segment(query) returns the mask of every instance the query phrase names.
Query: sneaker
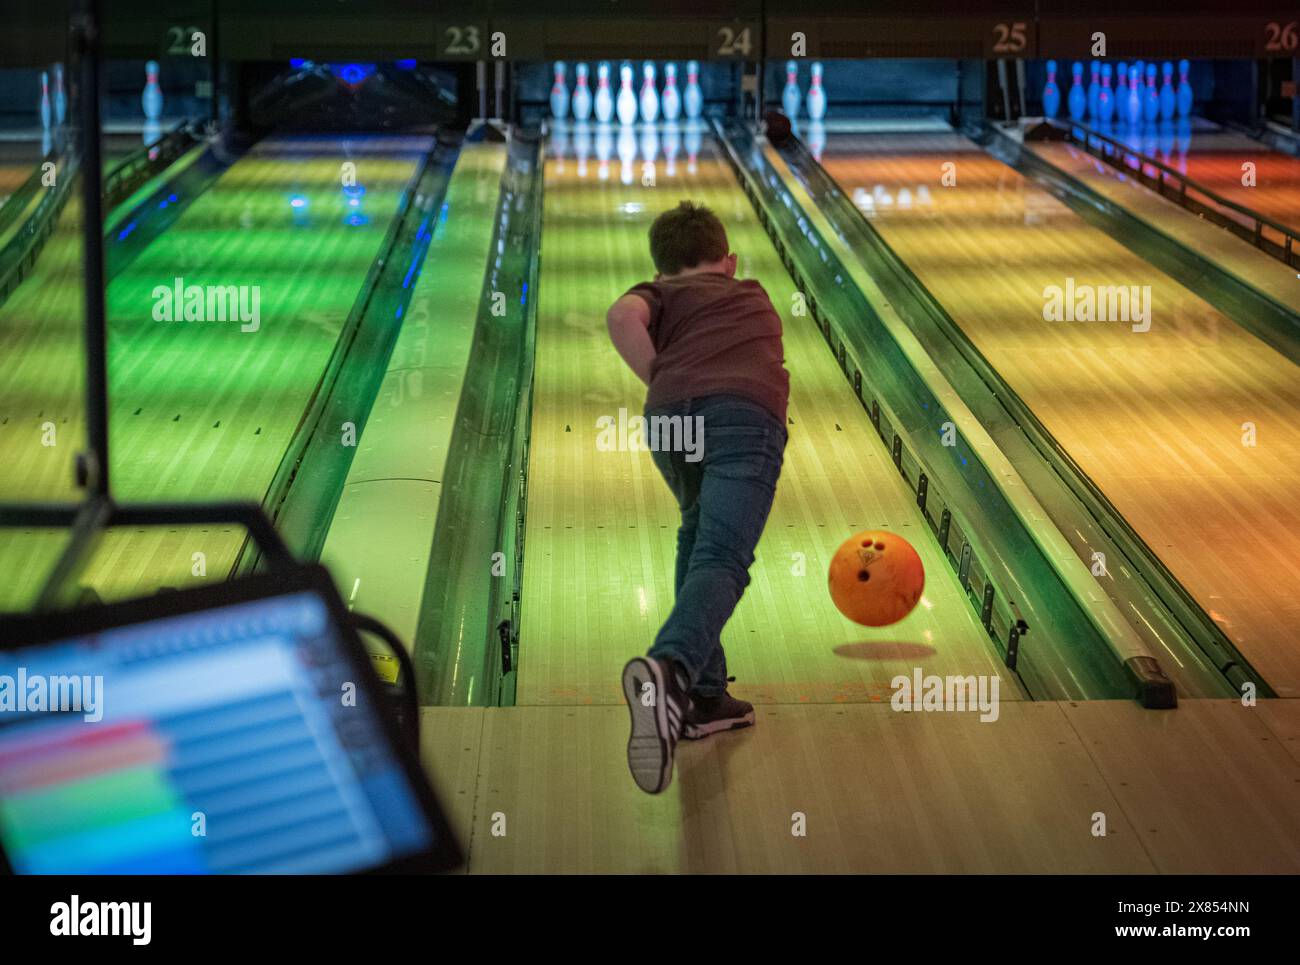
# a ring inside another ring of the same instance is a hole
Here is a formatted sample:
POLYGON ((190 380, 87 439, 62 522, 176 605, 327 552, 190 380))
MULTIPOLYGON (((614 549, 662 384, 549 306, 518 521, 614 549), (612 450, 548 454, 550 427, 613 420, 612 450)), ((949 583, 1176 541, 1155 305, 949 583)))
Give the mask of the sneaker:
POLYGON ((656 794, 666 789, 671 781, 675 748, 682 732, 683 722, 692 705, 669 663, 649 657, 638 657, 628 662, 623 671, 623 688, 631 716, 631 733, 627 749, 629 769, 638 786, 647 793, 656 794))
POLYGON ((692 705, 685 717, 683 737, 690 740, 698 740, 719 732, 752 726, 755 722, 754 706, 725 692, 717 697, 692 696, 692 705))

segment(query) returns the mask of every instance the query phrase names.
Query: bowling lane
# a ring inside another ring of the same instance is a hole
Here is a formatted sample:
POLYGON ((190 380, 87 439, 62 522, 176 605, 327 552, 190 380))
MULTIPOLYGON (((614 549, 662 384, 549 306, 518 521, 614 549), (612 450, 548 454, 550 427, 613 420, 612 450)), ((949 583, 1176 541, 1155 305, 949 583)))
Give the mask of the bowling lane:
POLYGON ((0 307, 0 448, 7 470, 0 474, 0 501, 47 500, 72 500, 78 497, 71 471, 72 453, 84 444, 83 269, 80 200, 74 196, 67 200, 30 273, 0 307), (41 427, 48 422, 54 424, 53 445, 42 444, 41 427))
POLYGON ((11 163, 0 162, 0 208, 4 205, 15 190, 23 184, 32 173, 35 168, 34 163, 15 162, 11 163))
POLYGON ((17 209, 5 210, 15 192, 19 190, 25 182, 37 172, 42 157, 40 140, 13 137, 0 140, 0 250, 4 247, 22 222, 25 214, 17 209))
POLYGON ((1293 230, 1300 230, 1300 159, 1274 150, 1253 138, 1198 121, 1189 134, 1175 136, 1159 133, 1139 139, 1120 138, 1135 148, 1168 164, 1222 197, 1272 219, 1293 230), (1247 186, 1242 183, 1246 163, 1255 164, 1255 185, 1247 186), (1171 141, 1176 147, 1170 151, 1171 141))
MULTIPOLYGON (((9 138, 0 140, 0 207, 4 206, 10 195, 22 185, 37 169, 44 156, 40 139, 9 138)), ((140 138, 106 133, 103 139, 101 149, 103 167, 106 172, 141 147, 140 138)))
MULTIPOLYGON (((794 287, 713 140, 662 143, 676 164, 656 163, 654 187, 643 187, 644 159, 659 152, 642 134, 639 155, 625 166, 616 153, 603 180, 601 163, 561 161, 552 156, 547 162, 520 637, 519 704, 622 703, 619 673, 626 659, 646 649, 671 608, 677 508, 647 452, 601 452, 597 447, 597 419, 641 414, 645 388, 626 368, 609 342, 604 322, 606 308, 629 287, 653 274, 645 234, 654 216, 686 197, 708 203, 726 223, 742 276, 760 279, 780 310, 791 305, 794 287)), ((1018 682, 1005 671, 879 439, 813 322, 786 316, 785 347, 792 388, 785 467, 747 591, 723 636, 737 695, 768 703, 888 700, 891 679, 920 665, 927 674, 996 674, 1005 700, 1023 697, 1018 682), (826 589, 826 567, 844 537, 868 526, 895 530, 918 547, 929 579, 917 611, 895 626, 871 631, 849 623, 835 610, 826 589)))
MULTIPOLYGON (((9 457, 8 471, 0 475, 0 500, 72 500, 78 497, 70 467, 69 448, 84 444, 83 401, 83 245, 81 235, 81 186, 79 180, 61 210, 55 228, 40 252, 34 268, 7 301, 0 305, 0 452, 9 457), (43 423, 49 414, 56 428, 51 444, 32 445, 37 438, 26 421, 34 410, 43 423)), ((102 168, 109 170, 140 149, 139 139, 107 134, 103 142, 102 168)), ((20 219, 0 236, 0 244, 25 222, 20 219)), ((41 158, 38 151, 26 173, 30 175, 41 158)))
POLYGON ((955 133, 831 135, 821 162, 990 362, 1259 671, 1284 696, 1300 696, 1300 505, 1300 442, 1293 429, 1300 421, 1300 368, 1009 168, 955 133), (1150 285, 1153 322, 1146 333, 1116 322, 1044 322, 1045 288, 1065 285, 1068 277, 1078 285, 1150 285), (939 186, 942 164, 956 163, 957 186, 939 186), (1247 422, 1254 427, 1256 445, 1249 445, 1247 422))
MULTIPOLYGON (((227 171, 108 286, 111 455, 115 493, 125 500, 263 498, 388 228, 400 196, 429 141, 421 137, 272 137, 263 141, 227 171), (155 321, 156 288, 173 287, 178 277, 188 286, 243 286, 248 306, 256 295, 260 321, 256 331, 241 331, 241 322, 155 321), (351 160, 366 191, 360 206, 350 206, 340 187, 340 165, 351 160)), ((80 250, 72 218, 66 216, 32 274, 0 310, 0 451, 8 470, 0 476, 2 499, 68 498, 71 455, 85 434, 81 401, 80 250), (42 446, 40 425, 55 422, 61 445, 42 446)), ((105 597, 157 586, 196 582, 192 554, 202 552, 208 574, 226 572, 241 541, 237 529, 213 533, 195 543, 154 530, 114 536, 86 573, 85 581, 105 597)), ((0 531, 0 571, 6 571, 5 548, 26 544, 0 531)))
POLYGON ((26 174, 30 174, 48 151, 48 146, 43 144, 41 127, 31 128, 10 128, 0 132, 0 172, 4 173, 5 180, 0 180, 0 194, 3 194, 2 184, 13 182, 7 179, 17 177, 19 184, 26 174))

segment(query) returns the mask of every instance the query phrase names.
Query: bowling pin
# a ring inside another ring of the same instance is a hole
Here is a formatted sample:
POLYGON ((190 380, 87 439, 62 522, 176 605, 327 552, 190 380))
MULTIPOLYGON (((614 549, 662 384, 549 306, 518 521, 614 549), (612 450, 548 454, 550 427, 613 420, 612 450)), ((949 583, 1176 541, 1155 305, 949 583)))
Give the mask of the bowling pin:
POLYGON ((665 85, 661 99, 661 105, 663 117, 666 122, 676 121, 680 115, 681 109, 681 98, 677 88, 677 69, 675 63, 665 63, 665 85))
POLYGON ((1130 125, 1136 126, 1141 123, 1143 110, 1141 90, 1142 86, 1139 66, 1135 64, 1129 68, 1129 86, 1128 101, 1126 109, 1126 119, 1130 125))
POLYGON ((1119 62, 1115 70, 1115 82, 1114 99, 1116 116, 1122 119, 1126 109, 1128 92, 1127 87, 1128 70, 1126 62, 1119 62))
POLYGON ((816 62, 811 65, 811 81, 807 96, 807 109, 809 118, 814 121, 819 121, 824 118, 827 106, 826 97, 823 87, 823 67, 820 62, 816 62))
POLYGON ((1176 113, 1179 118, 1189 117, 1193 104, 1193 92, 1189 80, 1190 62, 1183 58, 1178 65, 1180 79, 1176 93, 1176 113))
POLYGON ((576 78, 576 85, 572 95, 571 103, 574 119, 580 122, 586 122, 590 116, 592 105, 592 98, 588 83, 588 65, 584 63, 578 63, 575 68, 576 78))
POLYGON ((1056 60, 1049 60, 1046 65, 1047 75, 1047 80, 1043 90, 1043 95, 1042 99, 1044 115, 1048 118, 1055 118, 1059 111, 1061 100, 1059 88, 1056 81, 1057 64, 1056 60))
POLYGON ((782 98, 782 106, 787 117, 792 121, 797 119, 799 108, 803 98, 798 82, 797 73, 798 69, 796 61, 791 60, 786 63, 786 83, 783 89, 782 98))
POLYGON ((643 66, 643 81, 639 98, 642 121, 651 125, 658 119, 660 103, 655 80, 656 69, 653 62, 647 61, 643 66))
POLYGON ((556 61, 554 67, 554 80, 550 95, 550 104, 552 116, 559 121, 567 118, 569 105, 569 94, 566 83, 566 64, 562 61, 556 61))
POLYGON ((1103 126, 1107 126, 1111 123, 1114 111, 1114 104, 1111 86, 1113 67, 1108 63, 1101 66, 1101 85, 1098 95, 1098 119, 1103 126))
POLYGON ((1094 122, 1099 118, 1099 98, 1101 86, 1100 81, 1100 62, 1094 59, 1090 64, 1090 80, 1087 90, 1088 113, 1094 122))
POLYGON ((683 102, 687 119, 695 119, 700 117, 703 106, 703 100, 702 91, 698 79, 699 66, 697 61, 692 60, 687 63, 687 83, 685 88, 683 102))
POLYGON ((1145 61, 1138 60, 1131 66, 1136 66, 1138 73, 1138 84, 1137 88, 1139 107, 1137 119, 1132 123, 1140 125, 1142 121, 1142 114, 1144 110, 1145 100, 1145 61))
POLYGON ((142 105, 146 119, 150 121, 157 121, 161 117, 163 102, 162 92, 158 82, 159 66, 157 61, 151 60, 146 63, 146 84, 142 93, 142 105))
POLYGON ((1083 66, 1081 62, 1073 62, 1072 67, 1072 84, 1068 99, 1068 109, 1071 120, 1082 121, 1086 110, 1087 98, 1083 83, 1083 66))
POLYGON ((1157 74, 1157 66, 1154 62, 1146 65, 1146 85, 1143 103, 1143 118, 1146 123, 1152 123, 1157 120, 1159 113, 1159 96, 1156 84, 1157 74))
POLYGON ((633 90, 633 69, 629 63, 623 63, 620 68, 620 88, 616 102, 616 112, 620 124, 626 126, 635 124, 638 110, 637 99, 633 90))
POLYGON ((609 84, 610 76, 610 67, 608 62, 599 62, 598 67, 598 86, 594 101, 596 118, 599 123, 609 123, 613 116, 614 110, 613 99, 609 84))
POLYGON ((1159 94, 1159 115, 1161 120, 1170 120, 1174 117, 1176 105, 1176 96, 1172 80, 1173 66, 1172 62, 1164 62, 1161 67, 1162 75, 1162 84, 1159 94))
POLYGON ((49 90, 49 83, 48 72, 41 72, 41 95, 39 103, 39 110, 42 128, 47 131, 51 125, 52 113, 51 100, 49 90))
POLYGON ((54 78, 53 104, 54 110, 54 118, 56 125, 61 127, 65 123, 67 105, 64 81, 64 69, 62 63, 56 63, 53 68, 54 78))

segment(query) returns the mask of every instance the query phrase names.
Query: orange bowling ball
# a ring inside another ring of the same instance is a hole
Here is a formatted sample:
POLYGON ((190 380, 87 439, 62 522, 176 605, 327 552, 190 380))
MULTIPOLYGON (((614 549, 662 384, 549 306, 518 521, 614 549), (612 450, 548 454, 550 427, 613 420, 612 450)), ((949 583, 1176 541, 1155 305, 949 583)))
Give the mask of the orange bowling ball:
POLYGON ((895 623, 908 615, 921 597, 925 580, 924 566, 915 549, 902 537, 887 531, 868 530, 859 533, 844 542, 835 553, 829 568, 829 590, 835 605, 847 618, 862 625, 878 627, 895 623))

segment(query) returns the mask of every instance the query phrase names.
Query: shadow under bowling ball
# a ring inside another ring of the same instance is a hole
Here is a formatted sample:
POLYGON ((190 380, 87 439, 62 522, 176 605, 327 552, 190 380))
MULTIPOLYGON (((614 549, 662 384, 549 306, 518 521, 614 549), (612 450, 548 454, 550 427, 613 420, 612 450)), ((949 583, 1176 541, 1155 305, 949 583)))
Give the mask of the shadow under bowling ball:
POLYGON ((934 655, 937 651, 933 647, 919 643, 903 641, 861 641, 839 645, 833 651, 836 655, 852 659, 867 660, 915 660, 934 655))

